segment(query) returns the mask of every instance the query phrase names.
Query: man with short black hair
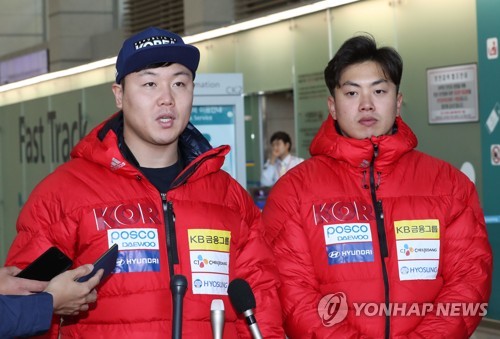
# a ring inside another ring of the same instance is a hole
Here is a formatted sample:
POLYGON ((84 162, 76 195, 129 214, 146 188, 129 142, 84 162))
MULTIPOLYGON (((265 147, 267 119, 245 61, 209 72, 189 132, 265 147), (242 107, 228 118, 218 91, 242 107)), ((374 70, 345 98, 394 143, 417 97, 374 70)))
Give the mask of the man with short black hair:
POLYGON ((483 214, 474 184, 462 173, 451 165, 416 150, 417 138, 401 117, 402 95, 399 90, 403 67, 399 54, 391 47, 378 48, 372 36, 357 36, 345 41, 323 72, 330 94, 327 101, 330 114, 309 146, 312 157, 290 171, 273 187, 263 211, 263 220, 266 236, 274 252, 282 284, 279 290, 287 335, 293 338, 468 338, 479 324, 491 291, 492 257, 483 214))
POLYGON ((72 159, 58 168, 35 188, 20 214, 17 227, 19 232, 8 254, 8 264, 25 265, 50 245, 57 245, 78 263, 95 260, 98 254, 114 244, 120 245, 116 271, 99 290, 100 298, 95 308, 83 316, 63 319, 62 326, 53 325, 53 333, 59 332, 61 337, 158 339, 171 337, 173 312, 170 282, 173 275, 184 275, 188 283, 183 306, 182 337, 187 338, 212 338, 210 310, 213 299, 221 299, 225 306, 225 321, 224 336, 229 338, 250 337, 250 332, 244 320, 238 318, 228 298, 227 285, 236 277, 246 279, 252 288, 256 299, 256 313, 263 336, 267 338, 283 338, 281 310, 277 293, 278 280, 271 251, 263 240, 259 224, 260 212, 245 189, 222 168, 229 146, 213 147, 189 121, 192 107, 195 76, 200 56, 197 47, 186 44, 177 34, 158 28, 149 28, 125 40, 118 55, 116 80, 112 87, 118 112, 92 130, 72 151, 72 159))
POLYGON ((290 169, 302 162, 304 159, 295 156, 291 154, 292 140, 287 132, 279 131, 273 134, 270 139, 271 149, 270 155, 263 167, 261 175, 261 185, 268 187, 273 186, 279 178, 285 174, 290 169))

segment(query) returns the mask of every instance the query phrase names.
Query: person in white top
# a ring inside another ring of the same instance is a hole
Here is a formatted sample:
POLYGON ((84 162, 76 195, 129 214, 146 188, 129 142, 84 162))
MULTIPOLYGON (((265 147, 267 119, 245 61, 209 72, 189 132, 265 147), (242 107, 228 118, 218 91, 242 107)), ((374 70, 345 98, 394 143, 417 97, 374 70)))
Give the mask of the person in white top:
POLYGON ((302 162, 304 159, 291 155, 290 152, 292 144, 290 136, 286 132, 278 131, 273 134, 270 139, 271 147, 271 155, 264 165, 261 175, 261 185, 268 187, 273 186, 280 177, 285 174, 288 170, 302 162))

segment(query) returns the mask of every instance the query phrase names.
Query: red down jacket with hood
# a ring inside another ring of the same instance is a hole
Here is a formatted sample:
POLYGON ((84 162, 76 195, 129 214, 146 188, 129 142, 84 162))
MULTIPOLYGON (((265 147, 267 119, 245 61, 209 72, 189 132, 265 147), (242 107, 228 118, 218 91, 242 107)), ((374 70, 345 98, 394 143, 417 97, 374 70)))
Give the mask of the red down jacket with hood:
POLYGON ((415 150, 417 138, 399 116, 395 121, 395 134, 361 140, 343 137, 337 131, 330 115, 312 142, 310 149, 312 157, 288 172, 272 189, 263 211, 263 220, 267 240, 271 243, 281 279, 279 292, 285 319, 285 332, 291 338, 468 338, 484 314, 491 289, 492 255, 486 232, 484 218, 473 183, 463 174, 449 164, 415 150), (462 312, 462 303, 471 309, 462 312))
MULTIPOLYGON (((228 146, 213 148, 190 123, 179 139, 179 147, 185 166, 164 198, 139 170, 125 159, 118 146, 121 113, 96 128, 77 144, 72 153, 72 160, 60 166, 36 187, 20 213, 17 224, 18 233, 8 254, 7 264, 24 267, 49 247, 55 245, 74 260, 74 266, 93 262, 114 243, 119 243, 119 255, 115 272, 98 289, 98 299, 94 307, 76 317, 65 317, 60 330, 61 338, 151 339, 171 337, 172 300, 170 286, 170 270, 187 278, 188 288, 184 299, 183 338, 212 338, 210 311, 212 299, 222 299, 225 306, 224 338, 250 338, 251 334, 244 320, 237 317, 226 292, 228 282, 238 277, 247 280, 254 292, 257 306, 254 312, 265 338, 283 338, 281 310, 277 293, 278 280, 271 251, 265 244, 260 227, 260 212, 246 191, 226 172, 220 169, 229 150, 228 146)), ((56 337, 58 326, 54 320, 51 337, 56 337)))

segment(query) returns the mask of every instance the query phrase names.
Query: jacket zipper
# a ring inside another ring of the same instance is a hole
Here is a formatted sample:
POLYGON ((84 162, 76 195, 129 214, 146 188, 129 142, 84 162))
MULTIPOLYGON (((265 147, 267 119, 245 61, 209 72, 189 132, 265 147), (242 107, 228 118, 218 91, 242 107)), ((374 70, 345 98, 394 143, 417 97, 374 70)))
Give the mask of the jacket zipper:
MULTIPOLYGON (((377 199, 376 192, 378 185, 375 179, 375 168, 374 164, 379 152, 378 145, 374 144, 374 153, 370 165, 370 187, 372 202, 374 206, 375 212, 379 245, 381 256, 381 261, 384 284, 385 298, 385 306, 388 311, 389 309, 389 283, 387 270, 385 260, 388 256, 388 250, 386 234, 384 224, 384 219, 382 201, 377 199)), ((385 338, 390 338, 390 315, 386 313, 385 324, 385 338)))
MULTIPOLYGON (((179 256, 178 252, 176 235, 175 224, 175 215, 173 210, 173 206, 172 202, 167 200, 167 193, 161 193, 162 204, 164 213, 165 226, 167 246, 167 255, 169 268, 170 278, 175 274, 174 269, 174 265, 179 264, 179 256)), ((190 167, 190 168, 179 177, 174 180, 171 185, 170 190, 180 185, 186 181, 196 170, 200 165, 202 163, 212 157, 206 157, 199 162, 190 167)))
POLYGON ((167 201, 167 197, 166 193, 161 193, 162 204, 164 213, 165 226, 167 246, 167 253, 169 268, 170 278, 175 274, 174 269, 174 265, 179 263, 179 259, 177 246, 177 242, 175 228, 175 215, 173 209, 172 202, 167 201))

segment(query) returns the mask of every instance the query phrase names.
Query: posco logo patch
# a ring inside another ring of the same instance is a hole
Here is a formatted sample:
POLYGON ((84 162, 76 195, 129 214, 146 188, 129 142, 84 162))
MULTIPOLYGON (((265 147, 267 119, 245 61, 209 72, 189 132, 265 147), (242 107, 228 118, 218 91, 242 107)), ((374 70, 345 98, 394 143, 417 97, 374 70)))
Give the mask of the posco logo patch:
POLYGON ((156 229, 146 228, 128 228, 126 229, 111 229, 107 230, 108 236, 108 242, 110 246, 116 243, 119 245, 120 250, 152 249, 159 250, 158 236, 158 232, 156 229))
POLYGON ((342 243, 367 242, 371 242, 372 240, 371 232, 369 224, 359 224, 356 223, 352 224, 345 224, 327 225, 323 226, 326 245, 342 243))

